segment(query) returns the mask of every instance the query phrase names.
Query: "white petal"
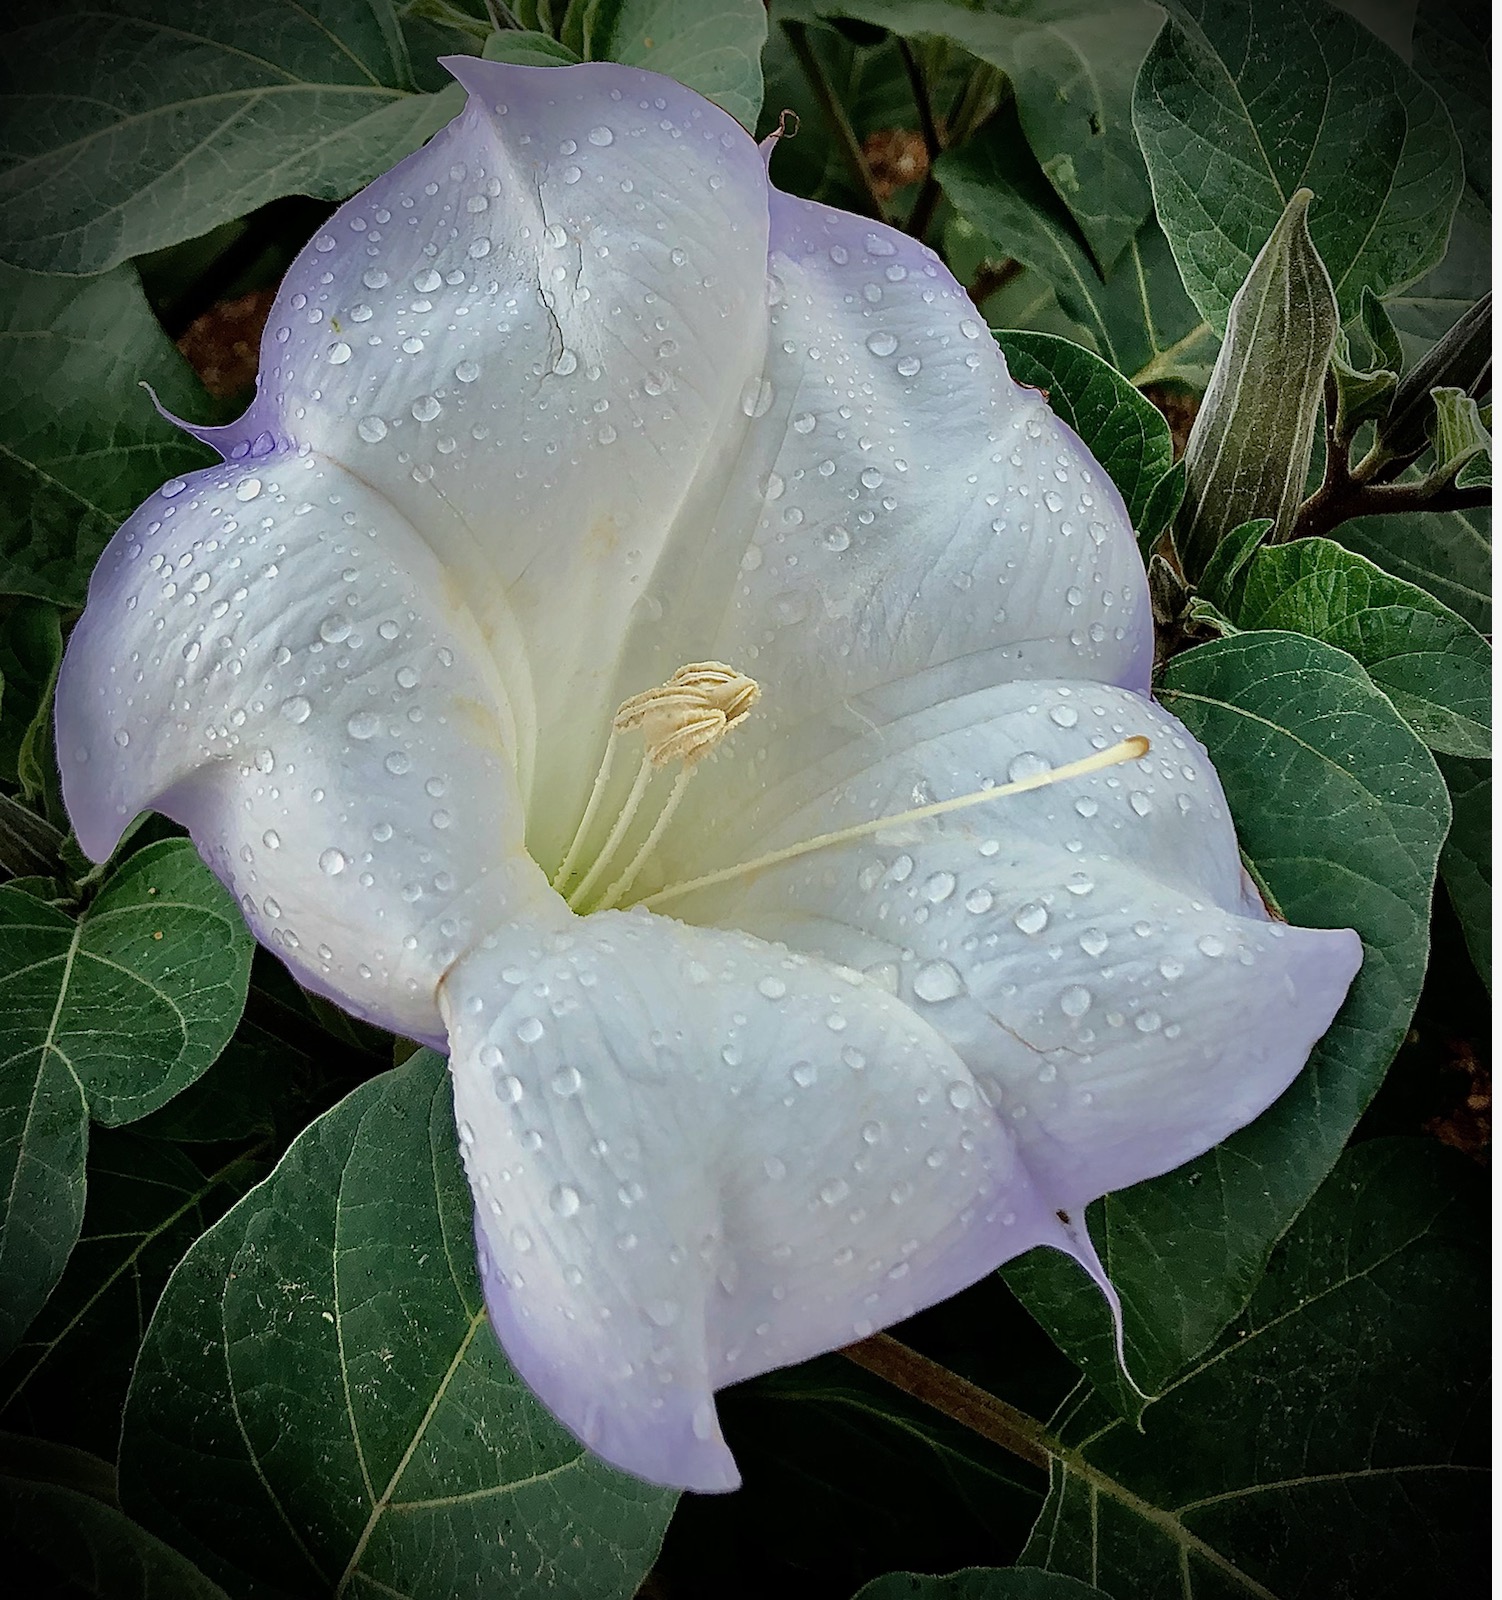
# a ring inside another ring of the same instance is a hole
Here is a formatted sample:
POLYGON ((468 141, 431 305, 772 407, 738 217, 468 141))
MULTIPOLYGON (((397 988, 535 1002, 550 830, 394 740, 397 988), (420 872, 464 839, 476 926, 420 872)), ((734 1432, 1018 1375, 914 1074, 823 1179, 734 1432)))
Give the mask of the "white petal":
POLYGON ((1052 1203, 1066 1209, 1182 1164, 1254 1118, 1286 1088, 1339 1007, 1362 954, 1356 934, 1274 924, 1245 880, 1226 804, 1208 757, 1181 724, 1138 695, 1092 684, 1013 684, 944 707, 944 718, 914 718, 839 754, 726 821, 724 856, 758 851, 1074 760, 1131 733, 1147 734, 1153 745, 1146 759, 809 855, 663 907, 696 920, 733 925, 861 969, 909 1002, 951 1043, 1010 1122, 1027 1165, 1052 1203))
POLYGON ((927 1023, 854 975, 737 934, 694 930, 648 914, 603 913, 555 936, 503 931, 443 981, 461 1146, 475 1192, 488 1306, 511 1361, 548 1406, 597 1453, 645 1479, 701 1489, 727 1489, 739 1481, 714 1416, 713 1389, 844 1344, 945 1297, 1037 1242, 1079 1251, 1017 1161, 1009 1135, 987 1108, 965 1067, 927 1023))
POLYGON ((967 295, 928 249, 887 227, 774 192, 772 199, 773 306, 768 365, 752 409, 765 404, 730 487, 705 534, 667 554, 648 592, 662 620, 635 632, 622 681, 636 687, 659 681, 683 659, 718 658, 757 678, 763 690, 753 720, 688 796, 678 834, 712 833, 758 789, 779 785, 844 745, 903 718, 945 715, 944 705, 998 681, 1058 678, 1114 683, 1146 691, 1153 653, 1146 580, 1125 507, 1109 478, 1035 390, 1016 386, 967 295), (724 569, 741 568, 729 590, 724 569))
POLYGON ((522 851, 512 714, 482 641, 432 554, 366 485, 324 460, 274 455, 252 464, 208 471, 169 484, 122 527, 97 569, 59 679, 56 717, 66 800, 82 845, 96 860, 107 856, 131 817, 153 805, 187 826, 211 867, 239 899, 251 929, 307 983, 364 1016, 412 1037, 444 1040, 433 991, 444 967, 488 926, 553 897, 522 851))
POLYGON ((286 436, 336 459, 389 499, 450 571, 488 634, 506 680, 541 736, 536 768, 525 750, 524 794, 587 790, 601 737, 622 694, 611 695, 622 635, 692 486, 733 458, 745 420, 738 399, 765 346, 766 178, 755 145, 730 117, 677 83, 629 68, 600 63, 571 69, 521 69, 456 57, 448 65, 472 93, 465 111, 430 143, 341 207, 289 271, 267 326, 258 401, 217 443, 229 453, 286 436))

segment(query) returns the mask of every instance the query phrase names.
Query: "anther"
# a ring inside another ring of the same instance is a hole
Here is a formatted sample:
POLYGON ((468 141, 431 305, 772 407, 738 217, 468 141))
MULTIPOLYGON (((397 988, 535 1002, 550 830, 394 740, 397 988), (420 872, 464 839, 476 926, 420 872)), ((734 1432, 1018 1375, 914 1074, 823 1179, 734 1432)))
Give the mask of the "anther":
POLYGON ((576 911, 589 897, 627 837, 654 772, 678 762, 682 767, 656 821, 624 870, 610 885, 598 909, 613 907, 628 890, 666 830, 697 763, 719 746, 730 730, 742 722, 760 696, 757 682, 720 662, 698 662, 680 667, 665 683, 626 699, 615 713, 609 741, 584 812, 553 883, 561 891, 574 870, 607 789, 618 737, 640 732, 646 749, 624 805, 615 819, 594 863, 565 898, 576 911))
POLYGON ((617 733, 641 731, 648 760, 657 768, 679 761, 690 768, 719 745, 728 732, 746 716, 759 697, 760 687, 754 680, 719 662, 702 662, 681 666, 666 683, 626 699, 616 713, 612 726, 617 733))

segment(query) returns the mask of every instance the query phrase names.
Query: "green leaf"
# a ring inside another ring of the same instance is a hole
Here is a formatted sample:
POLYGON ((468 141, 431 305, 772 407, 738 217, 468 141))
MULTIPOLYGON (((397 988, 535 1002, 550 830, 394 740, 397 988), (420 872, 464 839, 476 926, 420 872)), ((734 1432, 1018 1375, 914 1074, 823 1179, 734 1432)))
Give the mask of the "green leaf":
POLYGON ((1134 96, 1134 120, 1151 177, 1158 214, 1170 239, 1190 295, 1213 326, 1223 328, 1233 296, 1295 190, 1307 186, 1321 201, 1310 228, 1346 317, 1358 311, 1363 287, 1382 294, 1412 282, 1442 259, 1463 180, 1461 151, 1441 100, 1387 47, 1353 19, 1317 0, 1174 0, 1168 20, 1143 65, 1134 96))
POLYGON ((112 1125, 139 1117, 163 1104, 208 1068, 235 1029, 248 988, 251 942, 231 898, 208 873, 187 841, 170 840, 145 848, 115 871, 93 903, 76 919, 10 886, 0 887, 0 1057, 8 1066, 0 1082, 0 1180, 10 1200, 0 1227, 0 1352, 8 1352, 56 1283, 78 1234, 82 1214, 88 1115, 112 1125))
POLYGON ((49 277, 0 266, 0 338, 8 379, 0 396, 0 592, 31 595, 67 606, 82 606, 88 575, 120 521, 168 477, 206 465, 213 453, 158 415, 141 383, 151 383, 167 406, 181 414, 201 414, 204 398, 189 368, 169 342, 147 304, 134 269, 126 266, 94 279, 49 277))
POLYGON ((766 9, 760 0, 589 0, 583 11, 584 58, 615 61, 665 74, 706 96, 754 132, 764 96, 760 55, 767 39, 766 9))
POLYGON ((1005 74, 1013 90, 1022 131, 1057 198, 1067 208, 1097 263, 1112 266, 1151 212, 1151 195, 1131 127, 1132 83, 1157 27, 1156 13, 1141 0, 1029 0, 1021 5, 975 7, 952 0, 818 0, 817 11, 825 17, 857 17, 906 37, 942 37, 1005 74))
MULTIPOLYGON (((311 1057, 250 1022, 247 1017, 208 1072, 161 1108, 134 1126, 146 1136, 188 1144, 259 1139, 273 1135, 302 1102, 316 1075, 311 1057)), ((328 1047, 323 1037, 313 1033, 306 1038, 308 1046, 325 1056, 328 1047)))
POLYGON ((1144 510, 1138 532, 1139 547, 1145 561, 1150 561, 1159 538, 1175 519, 1182 504, 1186 488, 1186 476, 1181 459, 1155 485, 1144 510))
POLYGON ((1400 376, 1404 367, 1404 356, 1401 339, 1386 307, 1367 287, 1362 290, 1360 310, 1353 327, 1358 329, 1370 351, 1369 365, 1386 369, 1400 376))
POLYGON ((1491 647, 1467 622, 1423 590, 1388 575, 1368 560, 1326 539, 1308 538, 1257 552, 1230 613, 1241 629, 1289 630, 1323 640, 1353 655, 1415 731, 1434 749, 1458 756, 1486 758, 1490 753, 1491 647))
POLYGON ((1075 430, 1123 495, 1134 528, 1143 528, 1154 488, 1173 465, 1173 444, 1168 424, 1160 412, 1102 359, 1074 343, 1048 334, 1022 331, 999 331, 995 333, 1015 381, 1046 392, 1051 409, 1075 430))
POLYGON ((1476 968, 1490 990, 1491 970, 1490 960, 1492 911, 1491 864, 1492 801, 1490 764, 1441 756, 1439 764, 1450 791, 1454 819, 1440 859, 1441 874, 1476 968))
MULTIPOLYGON (((114 1505, 74 1485, 51 1481, 61 1452, 38 1441, 16 1439, 0 1453, 0 1539, 13 1569, 26 1573, 25 1592, 32 1595, 100 1596, 100 1600, 226 1600, 225 1592, 209 1580, 183 1556, 133 1522, 114 1505)), ((107 1474, 107 1463, 96 1463, 107 1474)))
POLYGON ((1104 282, 1019 134, 1015 110, 1009 107, 993 117, 972 141, 942 155, 934 171, 953 206, 985 237, 997 243, 991 254, 1013 258, 1036 272, 1055 291, 1060 309, 1080 330, 1079 338, 1135 384, 1176 379, 1203 383, 1216 341, 1185 293, 1164 236, 1151 219, 1133 239, 1104 282))
POLYGON ((1238 580, 1274 526, 1269 518, 1251 520, 1227 533, 1215 548, 1200 577, 1197 587, 1200 594, 1208 598, 1218 608, 1234 608, 1237 600, 1238 580))
POLYGON ((1451 387, 1438 387, 1431 391, 1434 410, 1429 432, 1435 455, 1435 475, 1452 478, 1463 487, 1476 483, 1490 484, 1491 435, 1481 416, 1476 400, 1463 390, 1451 387))
POLYGON ((1359 518, 1342 524, 1337 531, 1340 543, 1374 561, 1386 571, 1429 592, 1483 633, 1491 631, 1491 513, 1487 508, 1446 514, 1412 513, 1359 518))
POLYGON ((121 1411, 147 1321, 170 1273, 190 1245, 262 1172, 265 1164, 240 1155, 217 1161, 207 1174, 172 1147, 124 1130, 95 1131, 89 1152, 87 1201, 82 1231, 57 1288, 0 1375, 0 1400, 5 1423, 114 1458, 118 1448, 121 1411))
MULTIPOLYGON (((1275 1243, 1329 1171, 1402 1041, 1423 983, 1437 858, 1449 824, 1448 797, 1432 756, 1355 661, 1330 645, 1292 633, 1254 632, 1214 641, 1174 657, 1159 681, 1157 696, 1207 747, 1225 789, 1246 862, 1293 923, 1314 927, 1354 927, 1364 940, 1364 963, 1343 1007, 1296 1082, 1263 1116, 1202 1157, 1164 1176, 1107 1197, 1089 1209, 1089 1227, 1124 1303, 1129 1366, 1138 1383, 1156 1392, 1204 1348, 1245 1303, 1275 1243)), ((1005 1274, 1031 1310, 1125 1415, 1142 1409, 1117 1374, 1110 1324, 1091 1285, 1068 1262, 1039 1250, 1005 1274)))
POLYGON ((427 1050, 361 1087, 302 1133, 272 1175, 197 1242, 174 1274, 153 1318, 127 1405, 120 1468, 121 1503, 238 1594, 251 1582, 280 1592, 328 1594, 365 1579, 355 1593, 399 1592, 419 1600, 450 1600, 458 1594, 631 1596, 652 1563, 675 1498, 605 1467, 551 1420, 509 1368, 488 1326, 475 1272, 471 1198, 458 1160, 445 1062, 427 1050))
POLYGON ((864 1586, 853 1600, 1111 1600, 1101 1590, 1072 1578, 1031 1567, 1000 1569, 975 1568, 938 1578, 911 1573, 890 1573, 864 1586))
POLYGON ((51 696, 62 654, 62 632, 57 608, 41 602, 20 598, 0 621, 0 779, 21 787, 26 798, 34 802, 44 791, 45 774, 39 769, 37 751, 51 713, 51 696))
POLYGON ((1398 380, 1396 370, 1378 367, 1366 371, 1355 365, 1346 335, 1342 332, 1330 363, 1330 371, 1336 384, 1337 402, 1334 434, 1340 440, 1350 440, 1361 423, 1385 416, 1398 380))
POLYGON ((1485 1500, 1487 1314, 1480 1209, 1475 1176, 1462 1159, 1425 1140, 1370 1141, 1347 1152, 1276 1253, 1244 1312, 1148 1412, 1141 1434, 1097 1401, 1081 1403, 1060 1430, 1068 1449, 1054 1465, 1052 1494, 1022 1559, 1105 1584, 1122 1596, 1173 1596, 1177 1600, 1263 1600, 1292 1595, 1360 1597, 1477 1594, 1485 1500))
POLYGON ((491 33, 485 42, 482 52, 483 59, 525 66, 545 67, 575 64, 581 58, 572 50, 545 33, 507 29, 491 33))
POLYGON ((1223 536, 1249 520, 1266 517, 1286 536, 1305 488, 1326 373, 1341 323, 1328 273, 1310 238, 1307 221, 1310 191, 1296 191, 1230 304, 1225 339, 1185 450, 1186 498, 1177 523, 1175 540, 1188 578, 1197 578, 1223 536))
POLYGON ((464 95, 456 84, 437 94, 414 93, 406 50, 390 0, 266 0, 254 6, 225 5, 216 0, 57 0, 44 14, 20 10, 0 43, 0 239, 5 261, 39 272, 87 274, 201 234, 282 195, 298 193, 340 200, 416 148, 461 109, 464 95))
POLYGON ((1420 0, 1413 27, 1414 68, 1444 100, 1461 142, 1468 185, 1489 205, 1492 127, 1491 112, 1491 16, 1485 0, 1420 0))
POLYGON ((1447 253, 1439 264, 1408 288, 1384 299, 1383 304, 1402 342, 1406 361, 1410 366, 1440 338, 1491 286, 1491 226, 1489 210, 1468 187, 1456 212, 1447 253))

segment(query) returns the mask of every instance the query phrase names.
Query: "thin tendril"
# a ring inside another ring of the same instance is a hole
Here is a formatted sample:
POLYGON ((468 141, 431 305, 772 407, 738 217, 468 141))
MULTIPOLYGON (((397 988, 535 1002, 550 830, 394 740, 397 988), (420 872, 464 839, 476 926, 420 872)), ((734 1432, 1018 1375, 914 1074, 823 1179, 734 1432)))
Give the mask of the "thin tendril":
POLYGON ((1134 735, 1090 757, 1001 786, 986 789, 812 837, 751 860, 664 887, 637 903, 649 909, 694 891, 734 879, 824 848, 883 832, 891 828, 1050 785, 1145 756, 1151 746, 1144 736, 1134 735))
POLYGON ((607 910, 615 908, 624 894, 628 892, 654 848, 660 840, 681 800, 689 781, 698 768, 685 766, 678 774, 663 809, 646 838, 624 871, 607 890, 596 910, 607 910))
POLYGON ((618 816, 598 856, 585 877, 567 897, 568 908, 576 911, 604 872, 634 818, 655 768, 649 758, 644 755, 625 805, 618 816))
POLYGON ((578 825, 561 863, 551 881, 555 889, 564 884, 572 870, 583 847, 589 830, 594 821, 607 786, 617 745, 617 732, 612 729, 590 794, 578 825))

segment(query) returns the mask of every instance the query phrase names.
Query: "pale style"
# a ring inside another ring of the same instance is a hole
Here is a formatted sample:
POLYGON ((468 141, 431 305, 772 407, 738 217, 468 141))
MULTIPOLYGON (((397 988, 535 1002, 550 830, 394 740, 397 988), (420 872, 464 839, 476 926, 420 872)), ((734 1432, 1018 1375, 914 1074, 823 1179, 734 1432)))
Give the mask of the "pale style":
POLYGON ((1107 1288, 1079 1218, 1089 1200, 1200 1155, 1279 1096, 1335 1013, 1361 958, 1357 936, 1275 923, 1244 875, 1221 788, 1204 750, 1148 696, 1152 638, 1144 574, 1120 495, 1039 393, 1016 386, 967 297, 931 252, 889 228, 772 190, 760 151, 731 118, 672 81, 615 65, 523 70, 465 58, 449 63, 471 98, 451 127, 340 209, 288 273, 265 333, 258 397, 238 424, 205 432, 226 464, 168 484, 124 524, 99 565, 58 686, 59 757, 78 838, 100 860, 144 807, 183 822, 259 937, 309 986, 377 1024, 448 1051, 488 1307, 510 1360, 559 1420, 604 1458, 650 1481, 707 1490, 737 1484, 711 1396, 722 1385, 843 1345, 960 1289, 1035 1244, 1070 1252, 1107 1288), (1019 791, 943 811, 932 803, 1011 783, 1019 791))

